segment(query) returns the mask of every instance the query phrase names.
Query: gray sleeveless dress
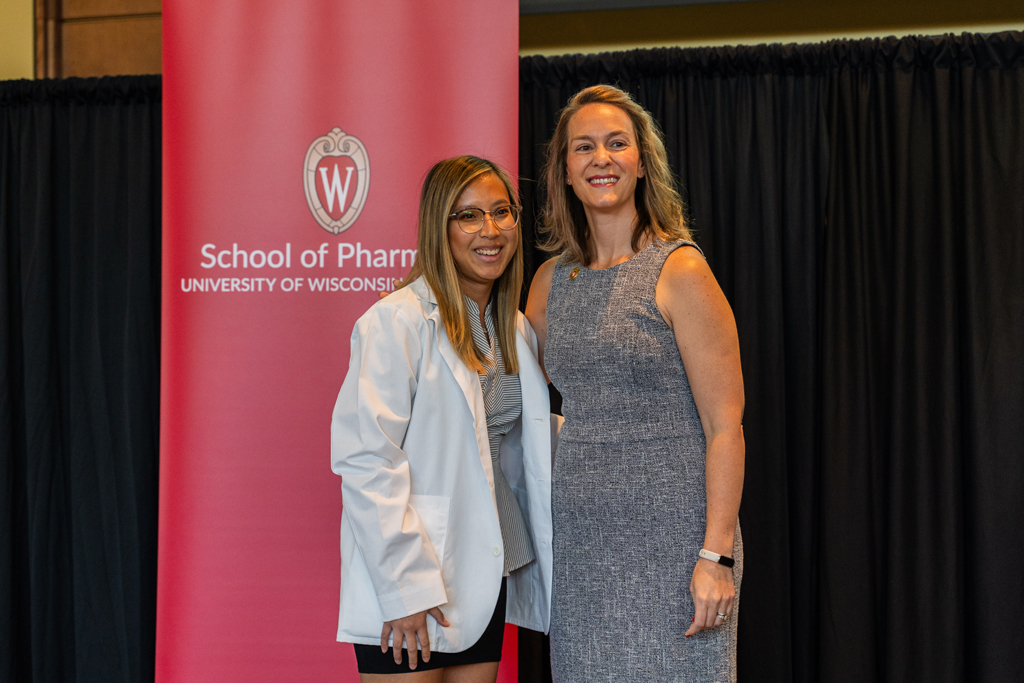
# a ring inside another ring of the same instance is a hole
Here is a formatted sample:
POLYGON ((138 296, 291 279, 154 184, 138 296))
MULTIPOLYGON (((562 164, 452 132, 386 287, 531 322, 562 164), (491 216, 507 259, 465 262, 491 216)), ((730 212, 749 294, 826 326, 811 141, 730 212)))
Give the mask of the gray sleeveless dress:
POLYGON ((590 270, 563 262, 556 264, 547 305, 547 334, 544 353, 545 367, 554 385, 562 393, 564 422, 554 462, 552 496, 554 565, 551 637, 552 670, 555 683, 684 681, 688 683, 735 682, 736 627, 742 566, 742 544, 738 526, 734 551, 736 600, 731 619, 724 626, 685 638, 695 611, 688 586, 706 532, 705 437, 674 336, 655 305, 655 286, 665 261, 673 250, 690 242, 653 243, 622 264, 605 270, 590 270))

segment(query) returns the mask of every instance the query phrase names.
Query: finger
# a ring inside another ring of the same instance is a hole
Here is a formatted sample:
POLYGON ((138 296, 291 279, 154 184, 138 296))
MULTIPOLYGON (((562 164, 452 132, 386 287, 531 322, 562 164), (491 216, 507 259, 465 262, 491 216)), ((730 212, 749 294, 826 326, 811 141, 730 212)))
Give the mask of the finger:
POLYGON ((718 607, 718 601, 708 601, 707 611, 705 617, 705 629, 711 629, 721 624, 717 617, 718 607))
POLYGON ((689 637, 695 634, 701 630, 702 610, 703 605, 696 593, 693 579, 691 579, 689 589, 694 606, 694 614, 691 620, 691 624, 685 635, 689 637))
POLYGON ((446 627, 450 626, 449 622, 447 621, 439 607, 433 607, 428 612, 441 626, 446 627))
POLYGON ((410 670, 415 670, 418 663, 418 652, 415 631, 407 633, 406 639, 406 647, 408 651, 410 670))
POLYGON ((697 632, 714 627, 714 615, 712 614, 709 619, 708 608, 706 603, 702 602, 696 610, 694 625, 697 632))
POLYGON ((732 608, 731 606, 732 600, 728 598, 724 598, 719 601, 719 605, 716 613, 726 615, 723 617, 718 619, 717 622, 719 626, 725 623, 731 618, 732 608))
POLYGON ((695 610, 691 625, 686 634, 689 637, 701 631, 704 625, 705 611, 703 602, 695 600, 695 610))
POLYGON ((404 631, 396 628, 393 632, 392 649, 393 658, 397 666, 400 665, 402 661, 402 656, 404 636, 404 631))
POLYGON ((381 646, 382 653, 386 653, 388 646, 388 639, 392 629, 386 622, 382 628, 380 644, 381 646))
POLYGON ((723 599, 719 605, 718 610, 720 614, 725 614, 725 616, 718 616, 718 619, 716 623, 717 626, 723 626, 727 625, 732 617, 732 599, 723 599))
POLYGON ((730 590, 732 586, 727 586, 718 600, 717 614, 722 614, 726 616, 718 621, 718 626, 726 622, 730 619, 732 614, 735 595, 734 590, 730 590))
POLYGON ((696 625, 696 614, 691 620, 691 624, 684 635, 688 638, 690 637, 699 631, 698 627, 696 625))
POLYGON ((711 619, 708 618, 709 606, 707 601, 702 598, 698 598, 695 602, 695 624, 698 630, 702 630, 711 627, 713 624, 713 613, 711 619))
POLYGON ((422 651, 422 659, 424 663, 429 662, 430 656, 430 647, 429 636, 425 625, 417 633, 419 639, 420 647, 422 651))

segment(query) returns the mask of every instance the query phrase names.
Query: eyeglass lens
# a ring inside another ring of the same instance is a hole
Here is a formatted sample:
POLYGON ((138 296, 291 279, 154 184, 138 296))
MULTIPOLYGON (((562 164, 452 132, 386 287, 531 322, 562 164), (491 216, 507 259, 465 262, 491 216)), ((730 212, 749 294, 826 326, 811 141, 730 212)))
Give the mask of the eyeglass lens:
POLYGON ((492 220, 499 229, 510 230, 518 224, 518 211, 516 207, 510 205, 497 208, 490 212, 486 212, 481 209, 475 208, 466 209, 456 212, 455 216, 461 229, 465 232, 470 233, 478 232, 482 227, 486 213, 490 213, 492 220))

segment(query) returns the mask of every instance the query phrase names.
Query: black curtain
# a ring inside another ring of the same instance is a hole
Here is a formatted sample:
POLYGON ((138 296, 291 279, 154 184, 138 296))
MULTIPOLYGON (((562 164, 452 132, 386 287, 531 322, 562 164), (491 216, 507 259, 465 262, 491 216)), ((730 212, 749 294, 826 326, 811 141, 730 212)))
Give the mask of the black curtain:
POLYGON ((21 683, 132 682, 154 679, 159 398, 161 123, 159 77, 0 82, 0 680, 21 683))
MULTIPOLYGON (((1024 35, 1014 33, 834 42, 819 45, 650 50, 557 58, 525 57, 520 62, 520 156, 527 246, 535 242, 543 151, 559 110, 576 90, 599 82, 620 85, 651 111, 664 129, 671 163, 681 181, 696 236, 733 307, 739 328, 746 389, 747 471, 741 515, 747 557, 740 611, 740 680, 801 682, 1024 681, 1024 631, 1018 620, 1024 609, 1024 288, 1024 35)), ((549 680, 544 639, 522 632, 521 680, 549 680)), ((547 255, 528 248, 529 275, 547 255)))

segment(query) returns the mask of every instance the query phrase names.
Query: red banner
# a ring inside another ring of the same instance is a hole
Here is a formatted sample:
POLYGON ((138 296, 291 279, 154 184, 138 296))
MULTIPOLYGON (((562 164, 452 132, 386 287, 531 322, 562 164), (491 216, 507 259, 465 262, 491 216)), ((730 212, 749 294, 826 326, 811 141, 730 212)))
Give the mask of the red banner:
MULTIPOLYGON (((349 337, 356 318, 413 264, 419 186, 428 167, 441 158, 467 153, 491 158, 514 172, 517 158, 518 3, 513 0, 310 0, 298 2, 164 0, 163 315, 157 682, 357 681, 352 646, 333 641, 338 626, 340 481, 330 470, 330 415, 347 366, 349 337)), ((509 627, 499 681, 516 680, 515 631, 509 627)))

